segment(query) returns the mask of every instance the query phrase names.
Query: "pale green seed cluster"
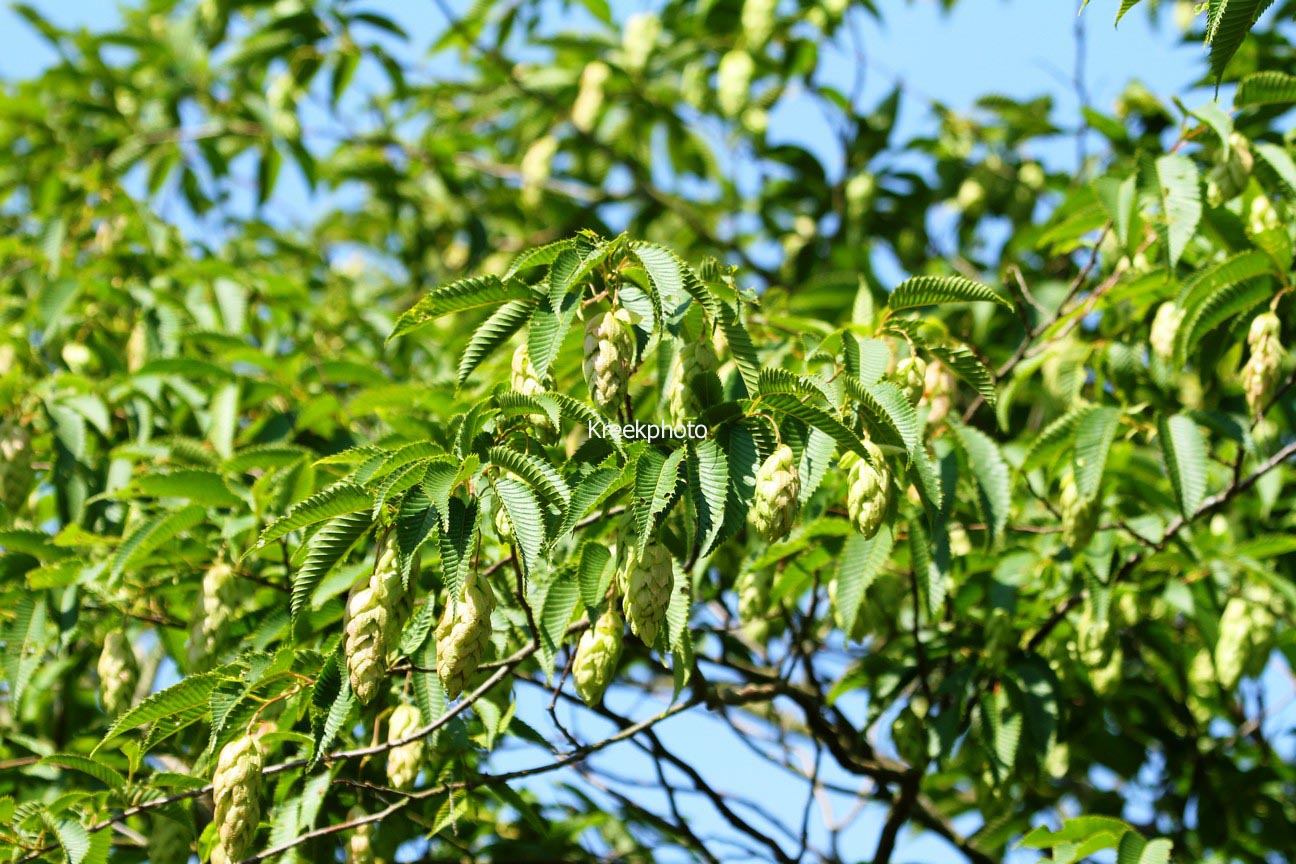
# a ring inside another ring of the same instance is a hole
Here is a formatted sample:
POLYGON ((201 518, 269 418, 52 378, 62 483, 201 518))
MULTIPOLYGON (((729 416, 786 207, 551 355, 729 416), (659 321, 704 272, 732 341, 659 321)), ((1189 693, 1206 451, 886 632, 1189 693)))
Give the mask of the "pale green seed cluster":
MULTIPOLYGON (((388 752, 386 770, 389 783, 392 788, 403 790, 411 788, 420 770, 424 751, 424 741, 420 738, 392 747, 388 752)), ((417 708, 407 704, 401 704, 394 709, 388 725, 388 743, 399 741, 416 732, 422 725, 421 717, 417 708)))
POLYGON ((861 458, 856 454, 850 454, 852 458, 848 460, 848 482, 847 505, 849 518, 859 532, 866 538, 874 537, 889 516, 893 496, 891 473, 881 449, 867 438, 863 443, 868 458, 861 458))
POLYGON ((755 70, 754 60, 748 52, 741 48, 733 48, 720 59, 717 71, 717 103, 721 113, 728 117, 738 116, 748 102, 752 80, 755 70))
POLYGON ((652 540, 631 561, 624 578, 626 619, 632 631, 648 646, 654 646, 664 622, 674 580, 673 564, 669 551, 659 542, 652 540))
POLYGON ((115 717, 131 707, 138 682, 139 672, 135 656, 128 637, 122 632, 114 630, 106 635, 103 648, 97 666, 102 704, 106 713, 115 717))
POLYGON ((1150 329, 1149 342, 1153 355, 1167 362, 1173 358, 1178 330, 1183 320, 1183 310, 1174 301, 1166 301, 1159 306, 1150 329))
MULTIPOLYGON (((374 822, 367 822, 353 828, 346 846, 346 864, 376 864, 376 858, 373 846, 374 822)), ((353 822, 365 818, 368 814, 358 806, 354 806, 347 812, 347 822, 353 822)))
POLYGON ((633 71, 642 71, 656 47, 662 31, 662 23, 657 15, 647 12, 632 14, 626 21, 622 35, 622 47, 624 66, 633 71))
POLYGON ((609 606, 592 626, 583 633, 579 641, 572 668, 575 687, 582 700, 592 706, 598 704, 614 676, 622 653, 624 623, 617 611, 609 606))
POLYGON ((571 120, 574 127, 582 132, 588 133, 594 128, 603 105, 604 97, 604 87, 610 75, 610 69, 605 63, 596 60, 589 63, 583 69, 576 98, 571 109, 571 120))
POLYGON ((1244 392, 1249 406, 1253 414, 1258 415, 1265 408, 1275 392, 1277 387, 1284 350, 1280 340, 1281 322, 1275 314, 1267 312, 1256 317, 1249 330, 1248 341, 1250 356, 1244 367, 1242 375, 1244 392))
POLYGON ((697 392, 696 383, 699 375, 718 372, 720 362, 711 341, 707 338, 682 344, 675 358, 671 375, 671 388, 669 402, 669 415, 673 424, 679 425, 693 420, 703 408, 697 392))
POLYGON ((1088 546, 1098 526, 1098 521, 1101 514, 1101 503, 1098 497, 1084 498, 1080 495, 1073 472, 1069 471, 1063 475, 1060 488, 1059 503, 1062 519, 1063 541, 1074 552, 1080 552, 1088 546))
POLYGON ((911 404, 917 405, 925 392, 927 364, 920 358, 915 356, 909 356, 901 360, 897 365, 894 376, 894 380, 904 393, 911 404))
POLYGON ((800 480, 793 452, 787 445, 781 443, 759 468, 756 474, 753 505, 750 511, 750 520, 757 533, 768 542, 775 542, 784 538, 789 533, 799 511, 800 480))
POLYGON ((636 352, 636 343, 631 316, 627 310, 619 307, 607 312, 591 316, 585 327, 583 371, 593 403, 606 415, 614 416, 628 390, 636 352))
POLYGON ((236 574, 227 562, 219 559, 205 571, 203 576, 200 614, 194 622, 188 641, 187 652, 190 665, 196 667, 211 659, 238 611, 240 596, 236 574))
POLYGON ((490 617, 496 603, 489 584, 475 573, 471 573, 465 580, 460 597, 447 602, 435 632, 437 652, 436 663, 437 671, 447 696, 452 699, 462 693, 489 649, 492 630, 490 617))
MULTIPOLYGON (((527 346, 524 342, 516 348, 511 361, 510 383, 513 390, 527 396, 535 396, 551 389, 553 381, 550 375, 543 379, 538 375, 529 355, 527 346)), ((527 416, 530 423, 545 432, 556 432, 557 430, 550 416, 545 413, 532 413, 527 416)))
POLYGON ((354 590, 348 600, 344 647, 351 686, 356 697, 363 703, 371 701, 377 693, 386 671, 389 654, 396 644, 405 618, 408 604, 395 548, 384 550, 368 582, 354 590))
POLYGON ((261 810, 262 773, 264 768, 264 751, 258 737, 247 735, 233 740, 221 749, 213 779, 214 820, 217 832, 217 842, 212 851, 212 864, 230 864, 241 860, 251 853, 261 810))

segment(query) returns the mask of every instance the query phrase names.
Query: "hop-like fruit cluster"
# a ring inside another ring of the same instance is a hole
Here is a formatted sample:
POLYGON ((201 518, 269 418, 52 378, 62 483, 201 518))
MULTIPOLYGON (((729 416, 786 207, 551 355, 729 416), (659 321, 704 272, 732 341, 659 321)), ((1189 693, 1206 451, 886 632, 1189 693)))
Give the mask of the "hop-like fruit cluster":
POLYGON ((1153 355, 1165 361, 1170 360, 1174 355, 1175 343, 1178 330, 1183 318, 1183 310, 1174 301, 1168 301, 1163 303, 1158 307, 1150 331, 1149 342, 1153 355))
POLYGON ((764 45, 771 35, 774 29, 777 0, 745 0, 742 7, 741 18, 741 25, 746 43, 754 49, 764 45))
POLYGON ((572 668, 574 682, 578 693, 585 703, 592 706, 598 704, 615 674, 622 651, 624 623, 620 615, 609 605, 593 626, 586 630, 579 640, 572 668))
POLYGON ((789 533, 799 511, 800 480, 793 452, 786 444, 780 444, 762 464, 756 473, 753 505, 750 512, 750 519, 757 533, 768 542, 777 542, 789 533))
POLYGON ((673 424, 683 424, 695 418, 702 408, 696 386, 698 376, 718 372, 720 362, 710 339, 700 339, 682 345, 675 358, 671 377, 672 385, 669 401, 669 415, 673 424))
POLYGON ((202 582, 201 608, 189 637, 187 652, 190 665, 196 667, 213 655, 224 635, 225 630, 237 614, 240 598, 236 575, 228 563, 219 559, 205 571, 202 582))
POLYGON ((614 416, 627 391, 636 353, 636 343, 631 316, 626 309, 618 307, 608 312, 592 316, 585 326, 583 371, 593 403, 607 415, 614 416))
POLYGON ((131 706, 138 682, 139 672, 134 653, 128 638, 122 631, 112 631, 107 634, 97 666, 102 704, 106 713, 116 717, 131 706))
POLYGON ((552 163, 559 146, 559 140, 551 134, 536 139, 526 150, 519 165, 521 180, 521 192, 523 203, 529 207, 535 207, 540 203, 544 186, 549 181, 552 171, 552 163))
POLYGON ((741 48, 734 48, 725 54, 720 60, 717 71, 717 103, 721 113, 728 117, 734 117, 740 114, 749 99, 750 89, 755 69, 755 62, 749 53, 741 48))
POLYGON ((1244 390, 1248 404, 1253 414, 1259 415, 1274 394, 1278 381, 1284 350, 1280 341, 1281 322, 1273 312, 1266 312, 1256 317, 1250 328, 1248 336, 1249 357, 1242 374, 1244 390))
POLYGON ((251 852, 260 815, 261 805, 260 799, 264 764, 264 752, 258 736, 248 735, 233 740, 222 748, 213 778, 214 821, 218 838, 212 853, 212 864, 228 864, 242 860, 251 852))
POLYGON ((1236 596, 1227 601, 1220 619, 1218 636, 1213 655, 1215 670, 1220 686, 1230 692, 1241 678, 1246 667, 1253 641, 1253 618, 1250 604, 1244 597, 1236 596))
POLYGON ((770 605, 772 576, 768 568, 745 567, 740 572, 735 584, 735 589, 738 599, 738 609, 740 620, 745 624, 749 625, 762 620, 769 610, 770 605))
POLYGON ((21 509, 29 494, 34 477, 30 434, 24 426, 6 421, 0 425, 0 496, 6 509, 12 513, 21 509))
MULTIPOLYGON (((392 788, 403 790, 412 787, 420 769, 424 751, 424 743, 422 739, 416 739, 391 748, 388 752, 386 770, 389 783, 392 788)), ((401 704, 395 708, 388 723, 388 743, 399 741, 416 732, 422 725, 421 717, 417 708, 407 704, 401 704)))
POLYGON ((669 552, 663 544, 651 539, 630 562, 624 580, 626 618, 633 632, 649 647, 655 645, 664 620, 674 582, 673 563, 669 552))
POLYGON ((1062 535, 1064 543, 1074 552, 1080 552, 1088 546, 1097 528, 1101 509, 1101 503, 1098 497, 1085 498, 1080 495, 1073 472, 1069 471, 1063 475, 1060 488, 1059 503, 1062 519, 1062 535))
POLYGON ((576 98, 571 109, 571 120, 574 127, 580 131, 588 133, 593 129, 602 107, 604 98, 604 86, 610 75, 609 67, 605 63, 596 60, 589 63, 583 69, 576 98))
POLYGON ((848 480, 847 507, 850 520, 865 538, 873 538, 889 515, 892 499, 892 476, 881 449, 867 438, 863 443, 868 458, 861 458, 856 454, 849 454, 852 458, 848 459, 848 480))
POLYGON ((927 365, 921 358, 914 356, 903 358, 897 365, 894 376, 895 381, 905 394, 911 404, 917 405, 924 393, 926 386, 926 377, 927 365))
POLYGON ((458 696, 475 673, 489 647, 492 630, 490 617, 496 603, 490 585, 475 573, 470 573, 464 583, 460 597, 447 602, 435 632, 437 650, 436 665, 438 674, 447 696, 452 699, 458 696))
POLYGON ((344 647, 352 690, 362 703, 369 703, 377 693, 386 670, 389 653, 396 643, 407 612, 407 601, 395 547, 390 547, 383 552, 368 582, 355 589, 348 600, 344 647))
MULTIPOLYGON (((374 822, 366 822, 353 828, 346 847, 346 864, 377 864, 373 845, 374 822)), ((358 806, 354 806, 347 812, 347 822, 354 822, 365 818, 368 814, 358 806)))
POLYGON ((642 71, 656 46, 662 32, 662 25, 658 16, 648 12, 632 14, 626 21, 622 36, 622 48, 625 68, 635 71, 642 71))

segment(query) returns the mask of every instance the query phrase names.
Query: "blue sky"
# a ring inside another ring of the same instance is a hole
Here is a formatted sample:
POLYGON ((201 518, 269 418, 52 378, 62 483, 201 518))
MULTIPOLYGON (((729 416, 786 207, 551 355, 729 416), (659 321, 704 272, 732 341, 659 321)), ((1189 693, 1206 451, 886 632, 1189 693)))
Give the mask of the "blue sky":
MULTIPOLYGON (((1023 97, 1052 93, 1064 124, 1078 116, 1074 89, 1076 0, 964 0, 948 15, 932 0, 902 4, 883 1, 888 17, 882 26, 868 19, 864 25, 868 103, 880 98, 897 80, 920 99, 963 109, 987 92, 1023 97)), ((1155 94, 1180 95, 1191 108, 1212 97, 1208 90, 1185 92, 1203 69, 1204 48, 1181 44, 1168 6, 1158 29, 1140 12, 1128 16, 1118 30, 1112 24, 1118 0, 1093 0, 1082 21, 1086 37, 1086 85, 1093 107, 1107 111, 1130 78, 1141 79, 1155 94)), ((667 744, 694 763, 724 791, 743 791, 774 812, 799 814, 807 793, 804 785, 753 757, 716 717, 705 712, 692 712, 666 722, 661 731, 667 744)), ((12 79, 34 74, 54 58, 48 49, 7 6, 0 8, 0 32, 9 36, 0 59, 0 77, 12 79)), ((772 137, 799 143, 833 161, 831 138, 818 112, 794 96, 770 116, 772 137)), ((423 45, 441 31, 444 22, 431 0, 375 0, 370 5, 392 16, 423 45)), ((93 0, 32 0, 32 4, 60 24, 104 28, 116 20, 115 4, 93 0)), ((867 859, 874 849, 886 808, 874 803, 843 838, 842 850, 847 858, 867 859)), ((595 757, 596 763, 628 775, 651 778, 651 762, 629 744, 595 757)), ((903 837, 895 862, 942 861, 951 856, 940 841, 903 837)), ((538 728, 547 728, 548 695, 526 685, 519 688, 520 715, 538 728)), ((1074 166, 1075 142, 1068 137, 1044 145, 1035 155, 1059 170, 1074 166)), ((547 754, 504 750, 492 760, 497 771, 535 763, 547 754)), ((723 823, 700 802, 688 811, 694 828, 702 835, 723 829, 723 823)), ((853 74, 851 57, 842 51, 827 51, 826 74, 835 79, 853 74)), ((592 735, 605 726, 560 703, 559 716, 592 735)), ((921 129, 929 118, 925 109, 911 103, 902 116, 902 133, 921 129)), ((609 704, 644 717, 652 707, 634 704, 630 692, 612 692, 609 704)), ((555 778, 575 779, 570 770, 530 784, 539 794, 553 798, 555 778)), ((611 0, 618 19, 656 4, 611 0)), ((829 770, 827 778, 850 788, 860 788, 860 779, 829 770)), ((828 795, 838 816, 853 803, 847 795, 828 795)), ((822 840, 826 833, 816 808, 812 824, 811 839, 822 840)), ((288 192, 295 210, 309 211, 302 191, 288 192)), ((863 702, 848 705, 853 716, 863 716, 863 702)), ((959 821, 967 831, 977 826, 975 819, 959 821)), ((653 807, 663 803, 649 796, 644 802, 653 807)))

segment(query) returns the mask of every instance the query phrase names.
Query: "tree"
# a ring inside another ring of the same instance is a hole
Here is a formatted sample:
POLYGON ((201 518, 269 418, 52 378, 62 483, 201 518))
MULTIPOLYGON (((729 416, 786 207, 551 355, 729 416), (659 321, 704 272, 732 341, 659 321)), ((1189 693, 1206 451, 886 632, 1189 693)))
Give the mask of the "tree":
POLYGON ((985 97, 970 116, 935 105, 936 137, 896 141, 901 88, 872 106, 816 78, 823 39, 850 44, 853 24, 875 4, 675 3, 623 22, 585 1, 579 33, 554 33, 541 3, 477 4, 450 19, 436 49, 457 56, 456 74, 427 76, 395 22, 349 3, 149 0, 110 33, 67 32, 18 7, 61 59, 39 78, 7 84, 0 106, 4 208, 0 580, 0 836, 10 861, 336 860, 422 860, 891 859, 908 824, 973 862, 999 861, 1021 845, 1069 862, 1115 848, 1121 862, 1276 859, 1296 847, 1295 773, 1270 682, 1293 663, 1293 473, 1292 274, 1296 171, 1286 120, 1296 96, 1289 31, 1258 21, 1270 2, 1211 3, 1198 24, 1226 100, 1170 104, 1132 84, 1112 116, 1089 108, 1075 129, 1059 127, 1050 102, 985 97), (705 716, 803 791, 795 813, 761 813, 708 765, 680 756, 673 721, 705 716), (840 135, 843 165, 767 139, 767 111, 792 87, 811 92, 840 135), (885 805, 877 847, 863 849, 809 820, 815 798, 846 794, 885 805), (1026 154, 1033 141, 1073 131, 1091 152, 1077 172, 1049 168, 1026 154), (605 755, 637 749, 653 761, 649 790, 621 778, 605 755), (926 217, 953 202, 959 223, 946 237, 926 217), (309 216, 293 218, 290 182, 311 189, 309 216), (884 285, 876 262, 888 254, 906 274, 884 285), (500 768, 512 748, 527 748, 531 763, 500 768), (1136 786, 1150 793, 1141 817, 1127 804, 1136 786))

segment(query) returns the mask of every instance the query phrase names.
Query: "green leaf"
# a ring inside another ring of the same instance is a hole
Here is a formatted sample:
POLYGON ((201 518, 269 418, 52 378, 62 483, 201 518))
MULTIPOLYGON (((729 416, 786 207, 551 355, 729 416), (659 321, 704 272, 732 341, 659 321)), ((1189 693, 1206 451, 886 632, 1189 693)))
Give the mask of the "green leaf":
POLYGON ((239 680, 228 672, 232 667, 227 666, 207 672, 189 675, 170 687, 155 693, 117 718, 103 738, 95 747, 95 752, 133 729, 194 709, 206 712, 211 691, 220 683, 239 680))
POLYGON ((336 517, 314 534, 307 543, 308 551, 306 559, 293 577, 290 610, 294 621, 308 602, 321 581, 348 553, 367 532, 373 523, 370 512, 360 511, 336 517))
POLYGON ((836 441, 832 436, 822 430, 811 427, 798 468, 800 483, 799 502, 804 505, 818 488, 827 474, 837 449, 836 441))
POLYGON ((577 573, 582 603, 588 608, 594 609, 601 605, 611 577, 607 575, 608 565, 611 561, 611 552, 607 547, 597 542, 589 541, 581 545, 578 561, 577 573))
POLYGON ((539 494, 543 502, 561 513, 565 511, 571 498, 571 492, 566 482, 556 468, 546 460, 538 456, 523 453, 509 446, 500 445, 489 448, 489 458, 492 463, 508 470, 523 480, 539 494))
POLYGON ((197 504, 191 504, 177 511, 157 515, 137 527, 119 548, 113 560, 111 571, 113 578, 120 577, 125 570, 147 557, 151 553, 176 536, 200 523, 205 518, 205 508, 197 504))
POLYGON ((457 386, 462 386, 483 361, 500 346, 507 342, 530 318, 536 307, 535 302, 521 301, 508 301, 493 312, 472 334, 458 364, 457 377, 457 386))
POLYGON ((1296 163, 1285 149, 1278 145, 1267 142, 1259 142, 1254 145, 1253 149, 1255 153, 1274 173, 1281 180, 1289 195, 1296 195, 1296 163))
POLYGON ((480 508, 476 499, 466 504, 460 497, 452 497, 449 502, 449 513, 448 528, 439 535, 443 577, 447 586, 455 597, 460 595, 465 580, 472 566, 472 557, 480 514, 480 508))
POLYGON ((529 249, 522 252, 512 261, 503 278, 508 281, 522 270, 531 267, 537 267, 552 264, 561 252, 573 246, 576 241, 572 237, 529 249))
POLYGON ((1121 418, 1121 411, 1115 407, 1102 406, 1085 413, 1077 424, 1074 460, 1075 480, 1078 494, 1082 500, 1092 500, 1099 494, 1102 476, 1106 465, 1108 454, 1121 418))
POLYGON ((720 315, 720 303, 691 268, 671 250, 659 244, 645 241, 634 241, 629 246, 644 267, 657 293, 665 303, 678 302, 681 289, 700 305, 715 319, 720 315))
POLYGON ((962 276, 953 275, 949 276, 916 276, 905 280, 892 291, 888 298, 888 305, 891 310, 898 310, 949 303, 986 301, 996 303, 1010 310, 1012 306, 1011 302, 987 285, 962 276))
POLYGON ((757 392, 761 365, 749 333, 741 320, 738 307, 727 304, 721 304, 718 319, 720 327, 725 335, 731 353, 748 393, 753 394, 757 392))
POLYGON ((392 340, 450 313, 500 305, 509 301, 534 301, 535 294, 530 287, 519 281, 511 279, 503 281, 497 276, 487 275, 463 279, 434 289, 398 318, 388 341, 392 340))
POLYGON ((776 393, 760 397, 758 405, 766 407, 777 413, 786 414, 826 433, 845 450, 850 450, 863 454, 863 446, 858 436, 846 426, 830 414, 822 409, 803 403, 791 394, 776 393))
POLYGON ((965 454, 968 468, 975 479, 980 493, 980 502, 983 515, 991 530, 992 542, 998 542, 1007 524, 1011 505, 1011 481, 1009 468, 995 442, 978 429, 960 424, 954 424, 956 437, 965 454))
POLYGON ((337 483, 292 506, 286 514, 268 526, 262 533, 252 550, 259 549, 298 529, 345 514, 372 510, 373 500, 369 493, 351 483, 337 483))
POLYGON ((585 517, 590 509, 602 498, 620 476, 620 472, 611 468, 600 468, 583 477, 573 490, 564 521, 557 533, 559 538, 574 530, 579 520, 585 517))
POLYGON ((328 751, 355 704, 355 698, 340 654, 334 653, 326 661, 312 689, 311 700, 317 714, 314 733, 315 744, 307 769, 313 768, 328 751))
POLYGON ((1240 82, 1234 96, 1234 104, 1238 107, 1272 104, 1286 104, 1296 102, 1296 76, 1281 71, 1267 70, 1246 75, 1240 82))
POLYGON ((699 554, 704 556, 709 554, 720 537, 724 522, 725 508, 729 484, 729 473, 728 460, 718 442, 710 438, 690 444, 691 453, 688 465, 689 479, 698 521, 698 544, 699 554))
POLYGON ((1224 157, 1228 156, 1231 146, 1230 137, 1234 129, 1233 121, 1230 115, 1223 110, 1217 101, 1213 100, 1191 111, 1191 115, 1211 128, 1220 139, 1224 157))
MULTIPOLYGON (((1125 14, 1138 4, 1142 0, 1123 0, 1116 15, 1115 24, 1118 25, 1125 14)), ((1086 6, 1089 0, 1085 0, 1086 6)), ((1082 5, 1081 12, 1085 8, 1082 5)))
POLYGON ((1168 418, 1162 417, 1158 425, 1163 460, 1184 518, 1192 518, 1205 496, 1208 464, 1208 456, 1204 438, 1197 424, 1187 415, 1177 414, 1168 418))
POLYGON ((913 406, 900 388, 892 382, 884 381, 869 385, 860 384, 848 378, 847 383, 848 389, 860 402, 868 418, 896 436, 910 455, 921 445, 921 438, 918 417, 913 406))
POLYGON ((885 526, 872 538, 868 540, 859 534, 852 534, 847 538, 838 561, 836 573, 835 610, 839 627, 847 634, 852 632, 867 590, 883 569, 890 557, 894 542, 890 528, 885 526))
POLYGON ((1176 265, 1196 231, 1202 215, 1198 171, 1194 163, 1186 157, 1176 154, 1166 154, 1156 159, 1155 166, 1163 216, 1166 222, 1168 256, 1171 267, 1176 265))
POLYGON ((150 474, 135 479, 118 493, 119 497, 170 498, 202 502, 208 507, 239 507, 245 502, 231 490, 221 475, 212 471, 189 469, 162 474, 150 474))
POLYGON ((97 760, 75 754, 59 753, 40 759, 39 764, 71 769, 88 775, 98 780, 111 789, 118 790, 124 789, 127 783, 126 778, 113 768, 97 760))
POLYGON ((46 602, 43 596, 24 592, 15 605, 15 614, 4 631, 4 642, 5 671, 11 701, 14 706, 20 706, 27 684, 40 662, 45 635, 46 619, 46 602))
POLYGON ((47 811, 41 810, 41 817, 47 828, 53 832, 67 857, 69 864, 82 864, 91 848, 90 834, 85 827, 75 820, 67 819, 58 819, 47 811))
POLYGON ((547 659, 544 666, 547 677, 552 678, 553 657, 564 640, 566 629, 572 618, 579 596, 579 587, 576 580, 560 578, 552 582, 545 593, 538 620, 542 642, 542 655, 547 659))
POLYGON ((1210 46, 1210 62, 1211 72, 1218 85, 1228 64, 1262 13, 1272 4, 1273 0, 1210 0, 1206 37, 1206 41, 1210 46))
POLYGON ((981 397, 991 406, 996 405, 997 393, 993 374, 966 345, 957 345, 952 347, 937 347, 929 349, 931 354, 943 362, 955 375, 974 388, 981 397))
POLYGON ((522 483, 507 477, 500 477, 495 482, 496 491, 512 525, 514 541, 521 552, 523 564, 528 574, 533 572, 539 563, 546 540, 544 520, 539 503, 530 488, 522 483))

